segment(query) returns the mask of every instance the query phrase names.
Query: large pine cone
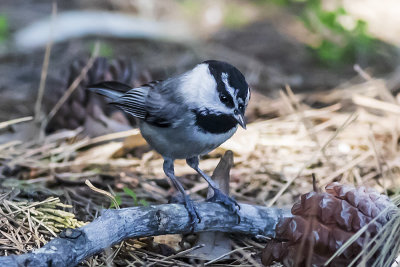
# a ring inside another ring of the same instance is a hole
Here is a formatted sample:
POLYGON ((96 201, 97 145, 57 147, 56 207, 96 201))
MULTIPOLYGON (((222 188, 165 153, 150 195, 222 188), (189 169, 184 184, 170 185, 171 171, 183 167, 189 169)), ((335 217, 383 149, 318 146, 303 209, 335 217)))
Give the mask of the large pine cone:
MULTIPOLYGON (((399 209, 385 196, 372 189, 363 187, 356 188, 338 183, 332 183, 326 187, 326 193, 311 192, 301 196, 301 200, 293 206, 292 211, 293 217, 285 219, 278 224, 276 231, 277 239, 283 240, 282 242, 276 241, 270 242, 263 251, 262 260, 263 264, 268 266, 274 261, 280 262, 285 266, 321 266, 350 238, 364 226, 370 223, 367 230, 340 255, 335 258, 328 266, 348 266, 354 258, 361 252, 367 241, 374 237, 379 231, 393 216, 399 209), (376 221, 371 221, 379 215, 376 221), (386 211, 380 214, 385 209, 386 211)), ((374 262, 379 251, 369 259, 369 263, 374 262)))
MULTIPOLYGON (((110 60, 100 57, 95 59, 94 64, 70 97, 59 110, 53 118, 47 125, 46 132, 50 133, 60 129, 74 129, 80 126, 85 126, 85 128, 94 128, 88 130, 89 135, 98 135, 106 133, 108 129, 101 129, 100 131, 98 126, 92 127, 96 122, 101 121, 99 125, 104 124, 109 124, 111 128, 122 128, 124 124, 128 128, 135 124, 134 118, 127 116, 121 111, 107 104, 104 98, 92 93, 85 88, 89 85, 108 80, 114 80, 131 85, 133 87, 139 86, 151 80, 149 72, 141 70, 132 60, 110 60)), ((44 105, 47 113, 50 111, 72 83, 79 75, 86 64, 88 60, 77 60, 72 63, 64 77, 66 77, 59 86, 55 86, 50 93, 46 94, 44 100, 46 104, 44 105)), ((117 129, 110 129, 111 132, 117 129)))

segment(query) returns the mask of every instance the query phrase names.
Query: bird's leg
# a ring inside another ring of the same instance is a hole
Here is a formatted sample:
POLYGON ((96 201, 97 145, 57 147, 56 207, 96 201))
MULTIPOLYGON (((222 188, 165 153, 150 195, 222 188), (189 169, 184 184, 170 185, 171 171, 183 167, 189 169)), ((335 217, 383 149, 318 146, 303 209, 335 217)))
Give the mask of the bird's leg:
POLYGON ((169 178, 177 189, 182 195, 184 204, 189 214, 190 220, 190 224, 193 231, 196 224, 196 218, 200 224, 201 220, 201 219, 194 205, 193 206, 193 202, 190 198, 186 193, 182 185, 177 179, 175 176, 174 171, 174 164, 173 159, 169 158, 164 158, 163 169, 168 178, 169 178))
POLYGON ((238 216, 238 220, 240 224, 240 217, 238 211, 239 213, 240 208, 239 204, 231 197, 230 197, 222 192, 221 191, 216 183, 206 174, 199 168, 199 158, 197 157, 194 157, 186 159, 187 164, 192 168, 198 172, 207 182, 214 192, 213 196, 211 198, 207 199, 207 201, 220 203, 226 206, 233 212, 238 216))

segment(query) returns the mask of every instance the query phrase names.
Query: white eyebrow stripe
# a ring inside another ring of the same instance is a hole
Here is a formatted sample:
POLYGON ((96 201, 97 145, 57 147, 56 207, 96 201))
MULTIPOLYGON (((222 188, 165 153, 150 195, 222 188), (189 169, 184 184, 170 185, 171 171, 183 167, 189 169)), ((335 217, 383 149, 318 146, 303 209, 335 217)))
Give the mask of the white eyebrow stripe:
POLYGON ((236 97, 238 90, 230 86, 228 80, 228 74, 226 73, 222 73, 221 76, 221 78, 223 82, 225 85, 225 87, 228 92, 232 97, 234 99, 236 99, 236 97))
POLYGON ((248 87, 247 95, 246 98, 245 103, 249 103, 248 102, 250 98, 250 87, 248 87))

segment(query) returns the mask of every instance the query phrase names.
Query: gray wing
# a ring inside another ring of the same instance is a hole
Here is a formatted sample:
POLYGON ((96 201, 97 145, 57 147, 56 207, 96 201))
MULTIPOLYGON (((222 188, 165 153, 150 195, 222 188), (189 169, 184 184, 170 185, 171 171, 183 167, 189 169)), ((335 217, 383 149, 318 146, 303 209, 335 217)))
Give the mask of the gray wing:
POLYGON ((143 87, 134 88, 128 91, 124 94, 114 99, 110 104, 114 105, 127 113, 133 116, 141 119, 145 119, 147 114, 145 106, 147 96, 151 87, 147 86, 141 86, 143 87))
POLYGON ((110 99, 109 104, 113 105, 121 109, 127 113, 137 118, 144 119, 146 116, 145 104, 148 93, 154 83, 149 84, 136 88, 132 88, 131 86, 115 81, 104 81, 99 83, 88 86, 89 90, 110 99))
POLYGON ((133 116, 143 120, 151 124, 161 127, 176 127, 182 120, 183 114, 188 111, 180 96, 177 91, 179 77, 162 81, 156 81, 131 89, 128 85, 124 85, 116 82, 105 82, 91 86, 90 90, 107 97, 112 101, 109 103, 115 106, 127 113, 133 116))
POLYGON ((145 121, 151 124, 161 127, 177 127, 184 117, 187 112, 187 107, 184 103, 182 95, 177 91, 178 87, 179 77, 175 77, 174 79, 168 79, 158 83, 153 86, 152 90, 149 90, 145 105, 145 109, 147 113, 145 121))

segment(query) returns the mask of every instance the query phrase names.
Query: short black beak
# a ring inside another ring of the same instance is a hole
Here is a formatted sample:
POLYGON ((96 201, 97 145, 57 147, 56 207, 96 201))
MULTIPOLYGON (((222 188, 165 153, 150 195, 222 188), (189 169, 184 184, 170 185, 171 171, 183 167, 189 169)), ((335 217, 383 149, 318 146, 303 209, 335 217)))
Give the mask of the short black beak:
POLYGON ((244 115, 238 112, 235 112, 235 118, 236 120, 243 129, 246 129, 246 125, 244 117, 244 115))

